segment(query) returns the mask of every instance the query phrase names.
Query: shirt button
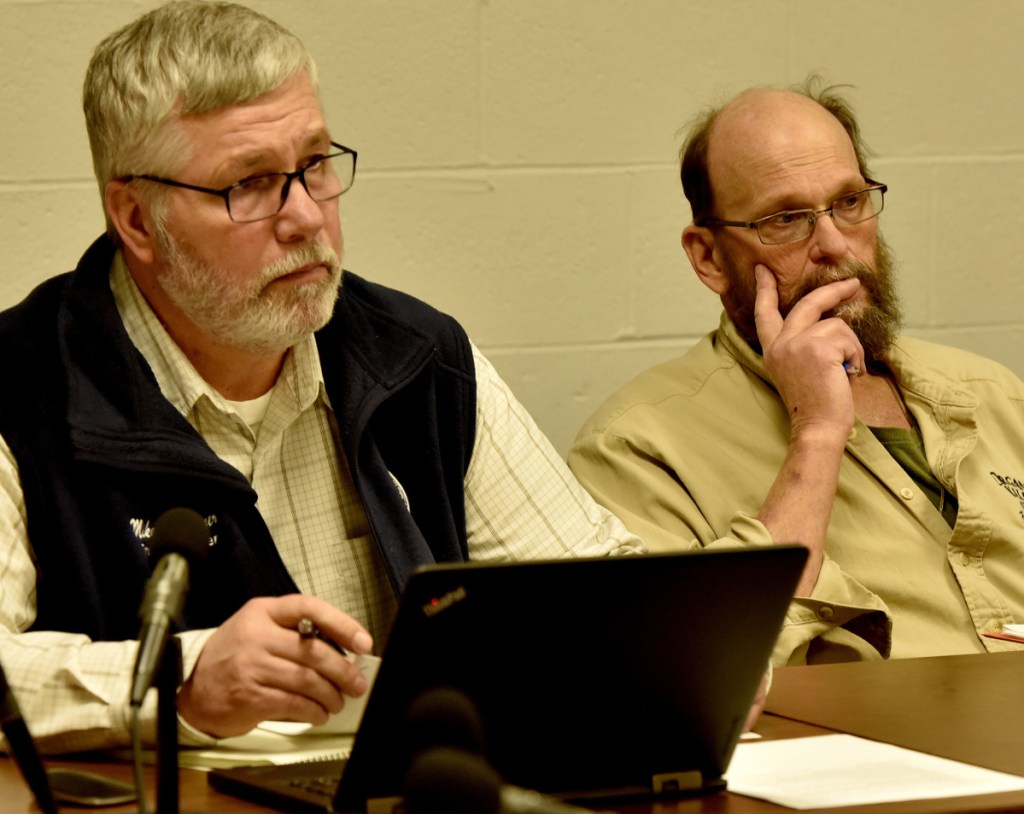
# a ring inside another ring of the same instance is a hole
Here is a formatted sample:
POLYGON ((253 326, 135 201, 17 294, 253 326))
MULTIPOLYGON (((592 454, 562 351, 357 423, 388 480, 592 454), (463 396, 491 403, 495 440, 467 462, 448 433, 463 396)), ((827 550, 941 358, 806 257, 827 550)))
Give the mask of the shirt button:
POLYGON ((831 620, 834 615, 834 608, 827 606, 823 606, 818 609, 818 614, 821 619, 826 620, 831 620))
POLYGON ((905 487, 900 490, 900 496, 906 500, 911 500, 914 496, 913 490, 908 487, 905 487))
POLYGON ((986 625, 986 630, 989 632, 1000 632, 1003 626, 1000 620, 994 619, 989 621, 986 625))
POLYGON ((853 440, 857 437, 857 429, 855 428, 851 428, 851 429, 848 436, 848 440, 852 441, 853 440))
POLYGON ((960 560, 962 565, 966 567, 970 564, 971 558, 969 554, 963 551, 960 555, 960 560))

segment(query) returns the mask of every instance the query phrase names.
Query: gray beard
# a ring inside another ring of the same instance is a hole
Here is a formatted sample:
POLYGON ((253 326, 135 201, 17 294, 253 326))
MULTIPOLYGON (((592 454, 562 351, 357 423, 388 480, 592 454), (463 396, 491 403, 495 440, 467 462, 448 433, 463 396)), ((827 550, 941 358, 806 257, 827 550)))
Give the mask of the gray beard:
POLYGON ((329 321, 340 290, 342 276, 340 259, 334 250, 319 242, 309 243, 262 270, 257 279, 243 286, 230 284, 225 273, 204 263, 168 232, 158 229, 157 242, 166 259, 166 266, 159 275, 159 282, 172 301, 197 325, 223 342, 259 354, 283 352, 321 328, 329 321), (332 271, 328 279, 283 290, 268 291, 269 284, 279 277, 313 262, 321 262, 332 271))

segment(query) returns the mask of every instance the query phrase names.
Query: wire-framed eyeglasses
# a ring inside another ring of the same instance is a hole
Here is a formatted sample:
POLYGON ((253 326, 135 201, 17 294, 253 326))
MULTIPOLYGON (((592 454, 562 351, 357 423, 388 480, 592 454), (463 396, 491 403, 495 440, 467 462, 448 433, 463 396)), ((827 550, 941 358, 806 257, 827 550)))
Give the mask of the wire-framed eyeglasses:
POLYGON ((737 227, 755 229, 761 242, 766 245, 777 245, 799 241, 811 236, 819 216, 830 215, 838 226, 852 226, 878 217, 884 206, 884 196, 888 186, 866 179, 871 186, 856 192, 847 193, 834 200, 828 207, 820 210, 808 209, 788 210, 771 214, 753 221, 736 221, 713 218, 704 218, 694 224, 699 227, 737 227))
POLYGON ((335 152, 313 158, 297 171, 264 174, 247 178, 220 189, 208 188, 148 174, 131 175, 122 180, 129 181, 138 179, 218 196, 224 200, 230 219, 237 223, 248 223, 272 217, 282 209, 286 202, 293 180, 297 179, 312 199, 318 202, 330 201, 347 192, 354 182, 357 151, 331 141, 335 152))

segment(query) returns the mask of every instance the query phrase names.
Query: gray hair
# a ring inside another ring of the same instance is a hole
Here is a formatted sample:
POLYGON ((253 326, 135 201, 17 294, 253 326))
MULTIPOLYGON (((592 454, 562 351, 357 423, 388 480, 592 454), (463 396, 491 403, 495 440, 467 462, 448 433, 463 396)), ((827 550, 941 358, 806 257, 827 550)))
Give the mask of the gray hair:
POLYGON ((274 21, 246 7, 232 3, 201 0, 177 0, 158 7, 107 37, 97 46, 87 71, 82 95, 96 178, 102 195, 108 181, 140 173, 175 174, 190 158, 181 132, 174 125, 179 117, 203 113, 250 101, 277 88, 300 71, 306 72, 315 89, 317 82, 315 63, 299 39, 274 21))

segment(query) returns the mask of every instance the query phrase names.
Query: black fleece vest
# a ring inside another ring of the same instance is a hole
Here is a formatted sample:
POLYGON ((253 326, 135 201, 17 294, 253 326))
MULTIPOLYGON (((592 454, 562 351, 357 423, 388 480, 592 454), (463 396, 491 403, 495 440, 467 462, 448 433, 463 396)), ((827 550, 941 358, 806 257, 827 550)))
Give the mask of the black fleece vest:
MULTIPOLYGON (((36 559, 38 616, 33 629, 81 632, 96 640, 121 640, 138 635, 137 610, 151 569, 146 546, 155 519, 169 507, 192 507, 210 522, 211 546, 207 561, 193 573, 184 629, 218 625, 252 597, 297 591, 255 506, 257 495, 239 472, 223 462, 161 394, 149 366, 127 337, 108 284, 114 247, 102 237, 85 253, 76 271, 44 282, 22 303, 0 314, 0 364, 8 373, 0 397, 0 432, 16 459, 26 504, 28 534, 36 559)), ((467 559, 463 482, 474 444, 476 397, 475 371, 469 342, 458 322, 417 300, 347 273, 332 321, 316 335, 324 377, 350 470, 395 592, 399 594, 409 573, 420 564, 467 559), (409 502, 408 510, 390 475, 403 485, 409 502)))

